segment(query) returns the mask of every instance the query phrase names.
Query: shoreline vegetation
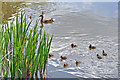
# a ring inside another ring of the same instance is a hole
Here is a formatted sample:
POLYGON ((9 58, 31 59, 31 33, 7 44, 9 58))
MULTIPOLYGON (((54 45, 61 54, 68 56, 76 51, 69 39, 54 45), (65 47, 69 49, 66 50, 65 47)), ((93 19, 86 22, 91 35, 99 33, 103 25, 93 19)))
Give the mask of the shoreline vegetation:
POLYGON ((35 26, 31 28, 30 26, 32 22, 33 21, 27 22, 26 18, 26 14, 25 13, 21 11, 21 14, 19 18, 18 16, 18 12, 15 18, 15 22, 13 19, 9 24, 8 21, 5 21, 5 23, 1 25, 0 34, 0 77, 4 77, 5 79, 9 78, 14 79, 21 78, 19 79, 26 78, 45 78, 47 62, 50 49, 51 43, 53 38, 53 34, 50 38, 48 33, 47 35, 45 31, 43 32, 42 28, 38 27, 39 20, 36 20, 35 26))

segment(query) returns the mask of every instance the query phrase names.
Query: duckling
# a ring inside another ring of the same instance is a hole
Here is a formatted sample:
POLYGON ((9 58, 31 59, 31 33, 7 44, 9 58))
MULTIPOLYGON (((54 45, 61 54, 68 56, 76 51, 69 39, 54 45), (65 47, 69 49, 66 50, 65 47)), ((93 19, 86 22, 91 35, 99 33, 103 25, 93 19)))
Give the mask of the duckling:
POLYGON ((91 45, 90 43, 89 48, 91 50, 96 49, 96 47, 91 45))
POLYGON ((98 54, 97 53, 97 58, 100 59, 102 59, 102 57, 98 54))
POLYGON ((49 58, 53 57, 54 55, 53 54, 49 54, 49 58))
POLYGON ((9 52, 12 52, 12 47, 10 47, 9 52))
POLYGON ((72 43, 71 46, 71 48, 77 47, 78 46, 72 43))
POLYGON ((104 50, 103 51, 103 56, 107 56, 107 52, 106 54, 104 50))
POLYGON ((68 67, 69 64, 65 63, 64 66, 64 68, 68 67))
POLYGON ((28 41, 30 39, 28 37, 24 39, 28 41))
POLYGON ((64 56, 61 56, 61 61, 64 60, 66 60, 68 58, 64 56))
POLYGON ((38 39, 36 42, 38 43, 38 39))
POLYGON ((32 19, 32 16, 28 17, 31 19, 32 19))
POLYGON ((54 22, 54 19, 53 18, 43 19, 44 12, 41 13, 43 14, 38 17, 41 17, 41 22, 46 24, 54 22))
POLYGON ((81 62, 80 61, 76 61, 76 66, 78 66, 81 62))
POLYGON ((63 59, 60 60, 63 61, 63 59))

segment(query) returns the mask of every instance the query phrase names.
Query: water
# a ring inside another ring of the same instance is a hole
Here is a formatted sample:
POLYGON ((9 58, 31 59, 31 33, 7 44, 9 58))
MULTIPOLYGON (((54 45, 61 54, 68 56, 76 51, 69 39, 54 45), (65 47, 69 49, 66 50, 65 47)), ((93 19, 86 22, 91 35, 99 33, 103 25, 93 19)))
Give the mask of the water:
MULTIPOLYGON (((52 78, 73 78, 77 77, 88 78, 114 78, 118 77, 118 21, 118 17, 117 13, 118 7, 117 3, 107 2, 89 3, 79 2, 75 2, 69 3, 71 2, 67 2, 45 3, 47 2, 41 3, 36 3, 38 2, 34 3, 10 3, 6 6, 12 6, 11 10, 18 9, 14 12, 10 12, 10 10, 7 19, 8 18, 13 18, 9 16, 14 16, 18 10, 19 11, 23 10, 27 13, 27 17, 32 16, 33 21, 35 21, 41 13, 41 10, 46 12, 45 13, 45 18, 47 18, 51 17, 55 18, 55 22, 52 24, 44 24, 43 30, 44 29, 45 29, 47 33, 51 34, 54 33, 54 36, 51 48, 50 53, 54 54, 54 57, 48 60, 47 71, 47 77, 52 78), (98 54, 102 55, 102 50, 106 50, 104 51, 109 55, 106 57, 103 56, 103 59, 99 60, 97 59, 96 55, 98 54), (88 47, 91 43, 97 47, 95 50, 89 50, 88 47), (65 61, 60 62, 60 57, 61 55, 66 56, 68 59, 65 61), (71 43, 77 44, 78 47, 72 49, 70 45, 73 44, 71 43), (75 61, 81 61, 81 63, 77 68, 75 65, 75 61), (64 68, 62 64, 67 63, 69 64, 68 68, 64 68)), ((6 9, 6 14, 8 13, 6 9)))

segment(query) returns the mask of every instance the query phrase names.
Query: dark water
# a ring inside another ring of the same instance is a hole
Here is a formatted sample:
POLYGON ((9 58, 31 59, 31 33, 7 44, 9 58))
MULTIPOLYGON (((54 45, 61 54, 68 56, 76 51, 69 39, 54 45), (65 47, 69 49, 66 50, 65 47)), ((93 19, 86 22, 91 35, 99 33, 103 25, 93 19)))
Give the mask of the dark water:
POLYGON ((50 53, 54 54, 53 58, 49 59, 47 69, 47 74, 46 76, 50 78, 72 78, 76 77, 89 78, 114 78, 118 77, 118 5, 117 3, 107 2, 86 3, 80 2, 71 2, 73 3, 67 2, 57 2, 51 3, 45 2, 39 3, 35 2, 37 3, 7 3, 7 6, 2 6, 5 7, 11 6, 11 7, 9 11, 3 9, 4 14, 5 14, 4 18, 11 18, 15 15, 17 11, 21 11, 22 10, 26 12, 27 13, 28 21, 30 20, 29 17, 31 15, 34 22, 32 23, 33 25, 35 21, 41 13, 41 11, 45 11, 45 18, 47 18, 51 17, 55 18, 55 22, 52 24, 44 24, 43 30, 44 29, 45 29, 47 33, 51 34, 54 33, 54 36, 51 48, 50 53), (98 54, 102 55, 102 50, 105 50, 108 55, 107 57, 104 57, 104 55, 102 60, 98 60, 96 56, 96 54, 98 54), (98 47, 94 50, 89 50, 88 48, 89 44, 92 44, 98 47), (68 59, 65 61, 60 62, 60 57, 61 55, 66 56, 68 59), (73 44, 71 43, 77 44, 78 47, 72 49, 70 45, 73 44), (77 68, 75 65, 75 61, 81 61, 81 63, 77 68), (64 62, 69 64, 68 68, 64 68, 63 66, 64 62))

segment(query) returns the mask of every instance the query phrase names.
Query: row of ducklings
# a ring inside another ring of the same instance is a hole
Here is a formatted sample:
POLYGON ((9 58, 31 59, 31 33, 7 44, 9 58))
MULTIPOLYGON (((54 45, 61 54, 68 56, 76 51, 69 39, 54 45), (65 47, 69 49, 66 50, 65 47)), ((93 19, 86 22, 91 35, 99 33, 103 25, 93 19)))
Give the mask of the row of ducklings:
MULTIPOLYGON (((96 49, 96 47, 91 45, 90 43, 89 48, 91 50, 96 49)), ((103 56, 107 56, 107 52, 106 54, 104 50, 102 52, 103 56)), ((97 56, 98 59, 102 59, 102 55, 101 57, 98 53, 97 56)))
MULTIPOLYGON (((67 60, 67 57, 65 56, 61 56, 60 59, 61 57, 61 61, 66 60, 67 60)), ((71 48, 74 48, 78 46, 74 44, 71 44, 71 48)), ((77 61, 75 63, 77 67, 81 62, 79 61, 77 61)), ((68 65, 70 64, 66 63, 62 66, 64 66, 64 68, 68 67, 68 65)), ((53 57, 54 55, 53 54, 49 54, 49 58, 53 57)))
MULTIPOLYGON (((96 49, 96 47, 91 45, 90 43, 89 48, 91 50, 96 49)), ((66 60, 68 58, 65 56, 61 56, 60 59, 61 57, 61 61, 66 60)), ((71 48, 74 48, 78 46, 72 43, 71 46, 71 48)), ((102 53, 103 55, 103 56, 107 56, 107 53, 105 53, 104 49, 102 53)), ((80 61, 76 61, 76 66, 78 66, 81 62, 80 61)), ((70 64, 66 63, 64 64, 64 68, 68 67, 68 65, 70 64)), ((98 53, 97 56, 97 58, 100 59, 102 59, 102 56, 101 57, 98 53)), ((54 55, 53 54, 49 54, 49 58, 53 57, 54 55)))
MULTIPOLYGON (((65 56, 61 56, 60 59, 61 57, 61 61, 66 60, 67 60, 67 57, 65 56)), ((78 66, 81 62, 80 61, 76 61, 76 66, 78 66)), ((70 64, 66 63, 64 64, 64 68, 68 67, 68 65, 70 64)), ((49 54, 49 58, 53 57, 54 55, 53 54, 49 54)))

